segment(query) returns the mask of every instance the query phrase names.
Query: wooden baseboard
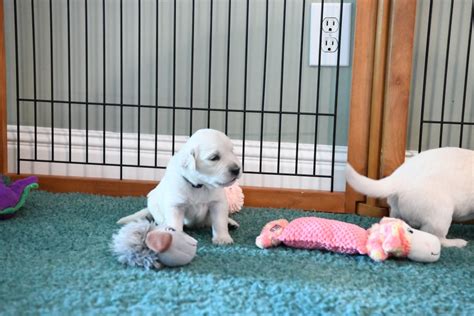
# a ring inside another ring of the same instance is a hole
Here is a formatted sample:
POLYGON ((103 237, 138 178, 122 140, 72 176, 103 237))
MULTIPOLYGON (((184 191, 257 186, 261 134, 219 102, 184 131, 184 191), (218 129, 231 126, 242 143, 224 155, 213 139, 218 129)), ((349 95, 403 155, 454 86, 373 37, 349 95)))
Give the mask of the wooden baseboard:
MULTIPOLYGON (((145 181, 106 179, 98 178, 74 177, 60 176, 38 175, 34 175, 39 178, 40 190, 62 193, 69 192, 75 192, 115 196, 145 196, 156 184, 157 182, 145 181)), ((15 180, 31 175, 29 174, 23 174, 19 175, 13 174, 8 174, 8 176, 15 180)))
MULTIPOLYGON (((346 212, 344 207, 345 199, 345 194, 341 192, 334 192, 288 189, 266 188, 246 186, 242 188, 245 196, 245 206, 252 207, 285 208, 308 210, 313 210, 342 213, 346 212)), ((124 180, 96 178, 37 175, 39 179, 40 189, 52 192, 75 192, 106 195, 113 196, 146 196, 147 193, 156 186, 157 182, 152 181, 124 180)), ((28 175, 7 174, 14 180, 28 176, 28 175)))
POLYGON ((371 205, 364 203, 358 203, 357 206, 357 214, 360 215, 374 217, 381 217, 388 216, 389 214, 389 209, 385 207, 380 207, 371 205))
POLYGON ((245 205, 255 207, 286 208, 306 210, 312 210, 333 212, 340 213, 348 213, 345 209, 345 194, 340 192, 311 191, 311 190, 306 191, 289 189, 261 188, 257 187, 242 187, 245 195, 245 205))

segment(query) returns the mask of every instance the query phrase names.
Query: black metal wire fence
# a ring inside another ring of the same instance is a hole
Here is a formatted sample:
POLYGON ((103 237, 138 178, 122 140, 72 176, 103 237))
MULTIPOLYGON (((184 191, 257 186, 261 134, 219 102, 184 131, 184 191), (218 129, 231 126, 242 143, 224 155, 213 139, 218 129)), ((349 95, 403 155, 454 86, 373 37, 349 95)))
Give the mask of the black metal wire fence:
MULTIPOLYGON (((309 89, 314 95, 315 104, 302 105, 303 86, 308 84, 302 74, 306 61, 304 52, 308 38, 309 10, 310 1, 302 0, 295 1, 283 0, 279 11, 270 10, 272 3, 268 0, 263 1, 265 8, 257 19, 264 19, 263 35, 263 71, 259 86, 261 100, 259 108, 249 106, 249 88, 255 88, 249 54, 253 50, 249 38, 254 31, 250 27, 251 4, 259 0, 228 0, 225 28, 216 29, 216 1, 210 0, 207 12, 197 11, 197 0, 153 1, 119 1, 118 12, 111 12, 111 2, 104 0, 20 1, 14 0, 14 24, 16 91, 17 173, 21 172, 21 162, 36 162, 110 166, 117 167, 122 180, 124 167, 153 168, 165 168, 167 163, 161 163, 157 158, 160 115, 166 110, 170 121, 171 155, 176 151, 177 124, 188 124, 189 135, 197 129, 193 116, 200 115, 205 117, 205 127, 213 127, 214 113, 223 121, 222 131, 228 133, 231 122, 240 126, 243 173, 314 177, 329 179, 331 192, 334 188, 334 170, 337 132, 342 128, 338 125, 338 116, 340 77, 340 48, 337 53, 337 66, 333 71, 331 105, 325 108, 321 103, 323 72, 319 66, 313 79, 316 84, 309 89), (153 164, 143 164, 141 157, 141 128, 137 130, 136 164, 124 161, 124 125, 132 119, 129 110, 138 112, 133 117, 139 127, 151 118, 153 125, 155 159, 153 164), (285 73, 296 69, 289 67, 285 57, 288 52, 286 42, 294 39, 287 33, 290 19, 294 29, 295 20, 299 25, 298 67, 296 109, 284 109, 285 73), (183 7, 190 8, 189 22, 191 27, 189 50, 191 58, 187 73, 189 77, 186 95, 190 95, 187 104, 178 104, 177 99, 185 92, 177 77, 179 64, 177 57, 181 52, 180 38, 183 32, 177 17, 183 7), (259 165, 257 171, 246 168, 246 132, 249 128, 249 115, 258 114, 259 165), (312 119, 313 167, 309 172, 299 170, 301 123, 303 119, 312 119), (213 77, 214 58, 213 53, 216 45, 225 47, 224 106, 213 105, 211 97, 216 82, 223 79, 213 77), (276 165, 273 171, 264 170, 262 164, 264 153, 264 127, 269 120, 278 125, 276 165), (28 157, 21 156, 21 135, 24 107, 33 107, 34 153, 28 157), (329 128, 330 152, 330 173, 317 173, 317 151, 322 122, 329 128), (65 111, 67 119, 68 157, 63 159, 56 156, 55 135, 58 107, 65 111), (243 37, 244 59, 238 63, 243 70, 243 89, 236 92, 231 82, 234 42, 234 37, 243 37), (295 130, 294 171, 284 171, 281 167, 282 130, 295 130), (74 145, 72 132, 78 108, 85 119, 85 159, 75 159, 72 153, 74 145), (281 59, 269 58, 269 43, 270 17, 280 11, 281 59), (107 131, 112 127, 108 117, 113 112, 119 121, 113 123, 120 135, 120 159, 116 162, 107 161, 107 131), (37 131, 40 115, 48 117, 50 132, 50 155, 46 158, 38 156, 38 142, 37 131), (95 123, 101 117, 102 145, 102 157, 100 161, 89 157, 91 117, 95 123), (268 106, 268 80, 274 75, 268 74, 273 68, 279 71, 279 101, 276 108, 268 106), (197 22, 204 14, 209 18, 207 61, 196 57, 198 44, 202 49, 202 29, 198 29, 197 22), (130 83, 127 78, 130 71, 136 73, 137 101, 132 103, 124 93, 130 83), (160 38, 164 6, 171 7, 170 37, 160 38), (83 91, 75 91, 74 76, 78 55, 83 61, 83 91), (66 56, 57 54, 58 28, 65 34, 66 56), (169 54, 169 71, 165 81, 159 74, 160 68, 165 66, 159 54, 169 54), (152 80, 154 88, 154 102, 142 96, 143 86, 152 80), (37 50, 38 45, 46 47, 50 67, 42 66, 37 50), (50 93, 39 95, 37 89, 42 77, 50 81, 50 93), (110 81, 118 82, 119 98, 107 98, 110 81), (239 94, 242 101, 241 108, 229 107, 230 93, 239 94), (130 17, 133 13, 136 20, 134 42, 130 42, 130 17), (159 102, 159 93, 167 93, 172 97, 169 105, 159 102), (154 43, 143 42, 144 31, 154 32, 154 43), (207 106, 195 100, 197 91, 207 95, 207 106), (135 49, 137 58, 131 66, 126 51, 135 49), (204 63, 207 68, 207 78, 197 77, 197 68, 201 69, 204 63), (233 20, 238 4, 246 19, 233 20), (62 80, 67 92, 58 98, 58 82, 62 80), (56 69, 60 60, 66 65, 63 76, 59 76, 56 69), (83 52, 73 51, 74 41, 83 42, 83 52), (154 79, 148 75, 144 78, 144 67, 154 68, 154 79), (144 65, 144 56, 154 55, 154 64, 144 65), (31 63, 32 74, 26 73, 22 67, 26 62, 31 63), (111 38, 107 36, 111 28, 118 29, 118 36, 111 38), (152 31, 144 21, 145 16, 154 20, 152 31), (299 10, 287 11, 289 4, 299 3, 299 10), (25 41, 30 41, 31 54, 25 55, 25 41), (29 35, 21 38, 20 28, 29 28, 29 35), (111 46, 115 47, 116 61, 110 61, 111 46), (93 84, 102 88, 99 94, 90 92, 93 84), (24 76, 31 76, 32 84, 24 86, 24 76), (80 25, 84 28, 79 39, 75 30, 80 25), (288 117, 294 118, 294 124, 288 125, 283 122, 288 117), (43 11, 41 25, 39 29, 38 10, 43 11), (111 14, 119 23, 110 26, 111 14), (112 67, 118 76, 109 75, 112 67), (92 58, 103 62, 91 64, 92 58), (57 9, 59 2, 66 10, 57 9), (78 8, 82 22, 78 24, 78 8), (23 11, 29 18, 25 20, 23 11)), ((338 20, 343 21, 342 0, 338 20)), ((320 20, 322 29, 324 6, 323 0, 320 20)), ((340 25, 338 30, 340 39, 344 25, 340 25)))
POLYGON ((419 7, 422 15, 427 17, 426 22, 419 21, 420 37, 424 37, 425 42, 420 42, 420 49, 423 53, 423 71, 422 84, 419 88, 421 93, 420 101, 411 105, 420 111, 418 143, 418 151, 436 147, 449 146, 455 146, 473 149, 473 128, 474 123, 473 98, 473 66, 471 47, 473 40, 472 32, 474 21, 474 1, 457 0, 443 1, 426 0, 420 2, 419 7), (428 136, 437 135, 436 139, 428 136), (453 19, 454 15, 458 19, 453 19))

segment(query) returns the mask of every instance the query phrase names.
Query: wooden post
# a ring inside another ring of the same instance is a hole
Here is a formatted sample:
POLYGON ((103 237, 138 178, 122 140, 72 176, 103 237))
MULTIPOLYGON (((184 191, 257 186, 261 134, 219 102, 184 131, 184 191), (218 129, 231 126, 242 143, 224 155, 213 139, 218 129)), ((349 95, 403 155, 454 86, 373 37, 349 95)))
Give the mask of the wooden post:
POLYGON ((4 6, 3 1, 0 1, 0 174, 6 174, 8 170, 7 127, 7 100, 6 89, 7 91, 6 82, 6 59, 4 37, 4 12, 3 8, 4 6))
MULTIPOLYGON (((362 0, 357 2, 356 15, 353 61, 352 82, 348 138, 348 162, 360 173, 366 175, 367 173, 369 131, 370 123, 370 110, 372 90, 373 71, 374 51, 377 20, 377 6, 378 0, 362 0)), ((364 196, 356 192, 350 187, 346 185, 346 198, 345 205, 346 211, 354 213, 356 210, 356 202, 365 200, 364 196)))
POLYGON ((388 53, 387 64, 387 87, 385 100, 382 139, 381 151, 380 176, 383 177, 390 175, 394 170, 404 162, 405 158, 409 103, 411 80, 414 37, 416 14, 416 1, 412 0, 395 0, 393 3, 390 44, 391 43, 388 53))
MULTIPOLYGON (((377 15, 377 26, 373 80, 371 106, 370 119, 369 147, 368 162, 368 177, 374 179, 379 179, 379 167, 381 147, 381 137, 383 112, 385 80, 385 72, 387 49, 389 33, 390 9, 390 0, 380 0, 377 15)), ((367 197, 367 205, 376 206, 376 198, 367 197)))

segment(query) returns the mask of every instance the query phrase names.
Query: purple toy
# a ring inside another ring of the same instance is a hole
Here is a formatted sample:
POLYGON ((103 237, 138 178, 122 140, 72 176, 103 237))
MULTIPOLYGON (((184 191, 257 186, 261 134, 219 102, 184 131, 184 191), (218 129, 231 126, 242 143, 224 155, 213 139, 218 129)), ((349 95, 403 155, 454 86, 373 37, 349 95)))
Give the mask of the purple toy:
POLYGON ((31 176, 26 178, 18 180, 10 185, 5 184, 0 178, 0 217, 6 215, 10 215, 14 213, 23 206, 29 193, 31 189, 35 189, 39 187, 37 181, 38 183, 38 178, 34 176, 31 176))

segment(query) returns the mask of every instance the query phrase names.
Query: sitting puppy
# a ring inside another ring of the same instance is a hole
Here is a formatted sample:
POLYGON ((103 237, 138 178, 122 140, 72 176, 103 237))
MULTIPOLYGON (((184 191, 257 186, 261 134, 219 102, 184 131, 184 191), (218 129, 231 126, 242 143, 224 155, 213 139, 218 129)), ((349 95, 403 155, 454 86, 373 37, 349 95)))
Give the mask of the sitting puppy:
POLYGON ((179 231, 183 231, 183 225, 190 226, 199 226, 208 225, 212 226, 213 244, 229 244, 233 242, 228 230, 228 224, 239 226, 236 222, 229 218, 229 208, 223 187, 232 185, 241 175, 240 163, 233 151, 233 145, 230 139, 223 133, 213 129, 201 129, 194 133, 185 145, 171 159, 166 169, 165 174, 159 185, 148 194, 147 208, 119 220, 118 224, 124 224, 145 217, 150 213, 156 222, 163 223, 179 231))
POLYGON ((390 209, 390 216, 402 219, 411 226, 435 235, 440 238, 441 244, 446 247, 463 247, 468 243, 461 239, 445 239, 452 221, 464 221, 474 219, 474 151, 457 148, 439 148, 423 152, 409 159, 389 176, 380 180, 373 180, 360 175, 348 164, 346 174, 347 181, 356 191, 372 197, 387 198, 390 209))

